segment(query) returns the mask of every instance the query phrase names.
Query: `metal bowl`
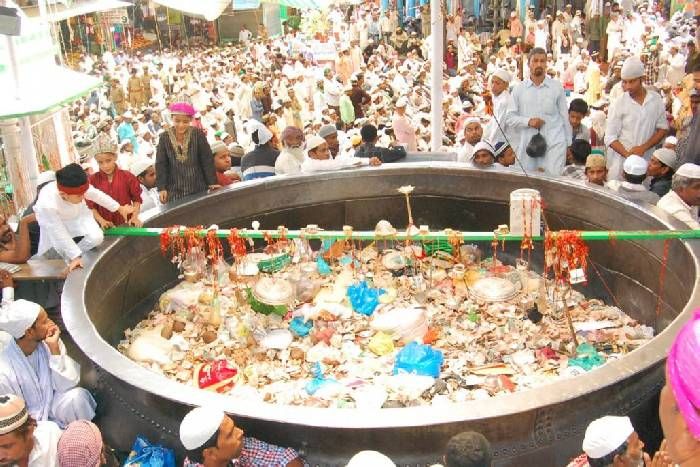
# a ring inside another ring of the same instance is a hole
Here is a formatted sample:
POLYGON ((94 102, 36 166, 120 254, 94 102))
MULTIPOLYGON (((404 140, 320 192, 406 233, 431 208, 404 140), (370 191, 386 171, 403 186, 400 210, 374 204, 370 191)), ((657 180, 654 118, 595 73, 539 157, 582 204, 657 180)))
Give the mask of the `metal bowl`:
MULTIPOLYGON (((343 465, 357 450, 380 449, 400 465, 438 462, 449 437, 463 430, 479 430, 492 442, 497 466, 513 465, 560 466, 579 453, 585 427, 593 419, 606 414, 628 413, 649 447, 657 441, 657 397, 664 378, 663 367, 666 351, 679 327, 700 303, 698 292, 698 243, 669 240, 668 258, 664 260, 664 241, 589 242, 591 263, 586 294, 615 300, 634 318, 655 328, 657 336, 647 345, 586 375, 488 400, 472 401, 445 407, 418 407, 358 410, 287 407, 241 401, 174 382, 137 365, 115 349, 125 329, 143 319, 161 291, 176 281, 176 272, 169 261, 160 255, 158 241, 152 238, 108 239, 99 250, 85 255, 85 268, 72 273, 64 286, 62 312, 67 327, 80 349, 95 363, 91 367, 84 358, 84 383, 96 390, 101 415, 105 417, 104 436, 108 443, 127 451, 137 433, 182 451, 177 436, 179 422, 190 406, 212 403, 236 416, 237 422, 249 433, 269 441, 301 449, 313 465, 343 465), (663 292, 658 302, 659 278, 663 263, 667 265, 663 292)), ((641 230, 685 227, 655 208, 642 208, 610 193, 565 181, 493 171, 487 173, 450 163, 434 164, 385 164, 382 168, 266 179, 236 184, 204 197, 185 199, 151 218, 147 225, 155 227, 183 224, 245 227, 255 219, 268 229, 283 225, 293 230, 313 223, 328 229, 351 225, 357 230, 373 230, 378 219, 386 219, 401 230, 407 223, 404 197, 395 190, 409 184, 417 187, 411 197, 414 223, 436 229, 448 227, 462 231, 490 231, 508 220, 508 201, 511 190, 525 187, 538 189, 546 202, 548 223, 551 229, 608 230, 641 230)), ((513 264, 520 255, 519 243, 506 244, 506 251, 498 250, 498 259, 513 264)), ((532 268, 541 268, 542 251, 539 243, 531 258, 532 268)), ((481 249, 489 252, 488 242, 481 249)))

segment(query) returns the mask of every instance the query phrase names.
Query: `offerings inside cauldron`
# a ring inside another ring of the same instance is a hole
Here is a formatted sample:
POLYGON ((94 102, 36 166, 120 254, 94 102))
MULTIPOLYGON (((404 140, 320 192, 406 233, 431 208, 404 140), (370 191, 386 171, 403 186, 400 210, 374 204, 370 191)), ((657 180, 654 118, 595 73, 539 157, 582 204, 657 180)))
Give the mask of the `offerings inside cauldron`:
POLYGON ((183 275, 182 281, 162 294, 153 312, 133 329, 127 329, 118 349, 140 364, 184 384, 275 404, 323 407, 399 407, 483 399, 543 385, 590 371, 635 349, 653 337, 653 328, 640 324, 615 307, 587 297, 570 286, 567 263, 583 269, 585 264, 566 241, 551 239, 547 275, 537 274, 523 259, 509 265, 501 256, 488 258, 476 245, 462 245, 452 233, 439 240, 422 238, 431 234, 426 225, 420 228, 416 238, 396 241, 396 229, 386 220, 376 223, 376 241, 352 241, 352 228, 344 229, 345 237, 324 242, 324 249, 313 252, 307 240, 266 239, 265 253, 249 251, 250 244, 233 234, 229 239, 235 263, 230 269, 219 257, 215 268, 201 264, 201 256, 212 249, 202 247, 180 265, 198 276, 183 275))

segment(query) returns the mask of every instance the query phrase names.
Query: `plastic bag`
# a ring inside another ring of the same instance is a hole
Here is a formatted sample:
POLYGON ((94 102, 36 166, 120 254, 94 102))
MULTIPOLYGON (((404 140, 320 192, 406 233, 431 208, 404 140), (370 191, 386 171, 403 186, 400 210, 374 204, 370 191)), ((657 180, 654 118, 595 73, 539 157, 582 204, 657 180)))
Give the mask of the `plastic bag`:
POLYGON ((320 254, 316 259, 317 269, 318 273, 322 276, 330 275, 332 271, 330 267, 320 254))
POLYGON ((369 316, 371 315, 379 304, 379 296, 386 292, 382 289, 369 287, 366 281, 362 281, 357 284, 350 285, 347 289, 347 295, 354 310, 359 313, 369 316))
POLYGON ((533 135, 526 148, 527 155, 531 157, 536 158, 544 157, 546 153, 547 149, 547 143, 543 135, 539 131, 533 135))
POLYGON ((304 337, 308 335, 313 326, 313 321, 309 320, 308 321, 301 317, 296 317, 290 321, 289 326, 289 330, 295 334, 300 337, 304 337))
POLYGON ((434 349, 428 345, 419 344, 415 342, 411 342, 399 351, 396 357, 393 373, 395 375, 401 372, 418 374, 427 376, 438 377, 440 373, 440 368, 443 362, 444 358, 442 351, 434 349))
POLYGON ((131 466, 146 467, 176 467, 174 451, 159 445, 153 445, 146 439, 139 434, 134 442, 130 453, 123 467, 131 466))
POLYGON ((211 362, 197 365, 193 375, 197 386, 201 389, 209 390, 221 393, 225 393, 233 387, 237 378, 238 370, 225 360, 222 359, 211 362))
POLYGON ((394 351, 394 347, 393 340, 391 336, 380 331, 371 338, 368 347, 370 351, 379 356, 386 355, 394 351))
POLYGON ((576 350, 576 358, 568 360, 568 366, 576 366, 588 371, 605 363, 605 360, 591 344, 583 343, 578 346, 576 350))

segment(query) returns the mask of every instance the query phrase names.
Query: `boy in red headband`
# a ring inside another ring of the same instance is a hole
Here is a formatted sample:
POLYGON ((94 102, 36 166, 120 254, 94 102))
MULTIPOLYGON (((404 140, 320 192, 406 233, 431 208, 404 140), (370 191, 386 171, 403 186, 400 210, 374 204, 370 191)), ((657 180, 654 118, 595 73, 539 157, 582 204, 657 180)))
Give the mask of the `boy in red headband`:
POLYGON ((78 164, 73 163, 56 172, 56 182, 50 183, 41 190, 34 208, 40 228, 40 238, 37 255, 43 255, 53 250, 67 262, 69 272, 78 267, 82 267, 82 254, 102 243, 104 237, 101 229, 84 200, 89 200, 113 212, 117 212, 126 219, 133 211, 133 206, 123 206, 102 191, 90 186, 87 175, 78 164))

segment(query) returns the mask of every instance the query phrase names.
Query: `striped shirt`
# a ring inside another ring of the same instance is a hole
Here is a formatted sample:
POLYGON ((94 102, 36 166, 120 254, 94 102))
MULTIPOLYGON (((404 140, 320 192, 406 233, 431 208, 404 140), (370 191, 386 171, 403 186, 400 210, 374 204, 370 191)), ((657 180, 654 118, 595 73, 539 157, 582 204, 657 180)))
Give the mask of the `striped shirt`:
POLYGON ((184 158, 178 158, 177 152, 167 131, 161 134, 157 148, 156 157, 156 185, 159 191, 167 190, 168 194, 168 200, 173 201, 192 194, 205 192, 209 185, 216 185, 217 181, 212 152, 204 134, 200 129, 190 128, 190 136, 187 150, 184 158))
POLYGON ((267 145, 259 145, 252 151, 243 156, 241 160, 241 170, 244 181, 271 176, 275 175, 275 164, 280 152, 267 145))

